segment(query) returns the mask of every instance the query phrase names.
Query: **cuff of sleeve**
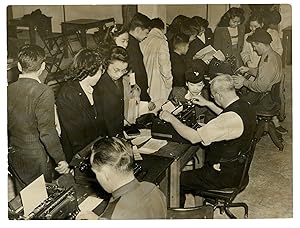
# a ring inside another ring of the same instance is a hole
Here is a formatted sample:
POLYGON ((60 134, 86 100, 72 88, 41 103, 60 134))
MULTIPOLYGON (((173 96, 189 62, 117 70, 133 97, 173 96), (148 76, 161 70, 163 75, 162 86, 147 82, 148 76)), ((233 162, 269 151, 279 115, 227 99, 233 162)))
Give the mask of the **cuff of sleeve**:
POLYGON ((203 127, 198 128, 197 131, 199 138, 201 139, 201 143, 205 146, 207 146, 211 144, 211 142, 209 142, 209 139, 206 139, 205 136, 209 136, 208 135, 205 129, 206 129, 204 125, 203 127))

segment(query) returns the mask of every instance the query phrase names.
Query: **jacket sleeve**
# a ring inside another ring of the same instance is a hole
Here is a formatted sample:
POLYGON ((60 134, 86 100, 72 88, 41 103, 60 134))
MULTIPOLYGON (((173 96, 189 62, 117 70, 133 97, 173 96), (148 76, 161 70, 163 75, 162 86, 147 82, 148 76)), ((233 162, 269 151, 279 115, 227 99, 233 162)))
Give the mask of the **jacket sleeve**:
POLYGON ((44 145, 48 153, 55 161, 57 163, 65 160, 65 156, 62 149, 59 138, 56 131, 55 125, 54 102, 54 95, 53 91, 48 87, 41 95, 37 104, 36 111, 36 115, 39 133, 40 135, 40 139, 44 145))
POLYGON ((251 48, 252 48, 250 43, 246 41, 246 40, 248 36, 246 33, 244 40, 244 43, 243 48, 240 54, 241 56, 241 58, 244 64, 247 65, 247 62, 251 60, 250 56, 251 54, 251 48))
POLYGON ((216 28, 214 34, 214 48, 217 50, 221 50, 222 52, 223 44, 223 38, 224 40, 221 28, 217 27, 216 28))
POLYGON ((171 70, 171 64, 169 51, 167 42, 162 44, 160 49, 158 58, 159 66, 160 69, 159 69, 166 88, 171 90, 173 78, 171 70))

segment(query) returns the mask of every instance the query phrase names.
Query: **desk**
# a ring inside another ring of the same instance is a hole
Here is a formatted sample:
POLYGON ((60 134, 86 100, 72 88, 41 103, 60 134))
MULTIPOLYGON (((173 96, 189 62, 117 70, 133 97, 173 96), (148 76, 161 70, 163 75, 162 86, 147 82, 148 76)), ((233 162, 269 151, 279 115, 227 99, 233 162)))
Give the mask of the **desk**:
MULTIPOLYGON (((108 19, 101 20, 95 19, 79 19, 63 22, 61 23, 62 33, 66 36, 72 32, 79 32, 80 38, 80 42, 83 48, 87 47, 87 43, 86 32, 88 29, 95 28, 99 28, 100 31, 103 30, 103 26, 108 23, 113 22, 114 24, 114 18, 110 18, 108 19)), ((68 51, 66 45, 65 50, 65 56, 67 56, 68 51)))
POLYGON ((203 155, 199 158, 200 165, 204 163, 204 150, 198 145, 185 144, 181 144, 174 142, 167 142, 169 143, 158 151, 151 155, 158 156, 172 158, 174 159, 170 167, 169 186, 169 194, 167 195, 169 204, 168 205, 169 207, 174 208, 179 207, 180 197, 180 175, 181 171, 186 164, 193 156, 197 151, 202 152, 199 154, 203 155))
MULTIPOLYGON (((8 23, 11 28, 24 27, 28 27, 29 31, 29 39, 31 44, 36 44, 36 28, 37 26, 34 20, 32 20, 21 18, 16 18, 15 19, 11 19, 8 23)), ((53 17, 45 17, 45 19, 46 23, 43 26, 43 28, 49 32, 52 32, 52 27, 51 18, 53 17)))

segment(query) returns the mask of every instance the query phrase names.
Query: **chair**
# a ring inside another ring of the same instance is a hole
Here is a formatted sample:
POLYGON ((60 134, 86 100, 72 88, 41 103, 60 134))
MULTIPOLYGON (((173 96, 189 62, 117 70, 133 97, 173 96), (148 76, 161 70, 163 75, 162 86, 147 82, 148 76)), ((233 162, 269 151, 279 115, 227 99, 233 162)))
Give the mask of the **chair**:
POLYGON ((280 151, 282 151, 284 147, 283 143, 282 135, 276 131, 275 125, 274 124, 272 120, 275 116, 277 116, 279 120, 283 120, 285 117, 285 104, 284 89, 284 85, 285 75, 283 75, 281 82, 277 83, 273 85, 270 93, 271 97, 274 102, 274 107, 270 110, 259 110, 256 112, 257 120, 257 126, 256 133, 254 137, 259 141, 263 135, 269 134, 274 144, 278 147, 280 151))
POLYGON ((103 26, 102 27, 98 27, 98 31, 94 32, 94 34, 92 36, 97 46, 102 43, 103 43, 105 37, 108 31, 111 27, 115 25, 115 21, 114 18, 110 18, 102 20, 103 24, 103 26))
POLYGON ((228 217, 232 219, 237 217, 228 209, 235 207, 243 207, 245 211, 244 218, 248 218, 248 207, 246 203, 242 202, 233 202, 237 195, 245 189, 249 182, 249 178, 248 173, 254 153, 257 141, 254 137, 251 142, 250 145, 246 151, 240 154, 240 159, 244 160, 244 167, 242 175, 240 182, 238 186, 233 188, 217 189, 213 189, 197 192, 195 194, 204 198, 203 204, 206 205, 206 203, 213 205, 214 209, 219 208, 222 215, 225 212, 228 217))
POLYGON ((208 205, 204 206, 200 206, 188 208, 168 208, 167 211, 167 218, 170 219, 213 219, 213 214, 214 210, 212 206, 208 205))
POLYGON ((35 29, 40 38, 42 42, 42 47, 45 51, 46 55, 46 69, 49 73, 54 72, 60 71, 61 70, 60 66, 62 62, 64 55, 64 38, 63 34, 59 33, 53 33, 51 27, 49 27, 47 21, 48 21, 48 17, 42 14, 40 14, 36 19, 35 25, 35 29))

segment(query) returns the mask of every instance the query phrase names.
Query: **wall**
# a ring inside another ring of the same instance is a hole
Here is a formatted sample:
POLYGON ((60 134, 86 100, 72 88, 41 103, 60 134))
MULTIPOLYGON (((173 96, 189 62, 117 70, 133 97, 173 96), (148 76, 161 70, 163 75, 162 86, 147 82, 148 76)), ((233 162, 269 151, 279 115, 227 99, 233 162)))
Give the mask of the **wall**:
MULTIPOLYGON (((114 17, 117 23, 122 23, 122 9, 120 5, 65 5, 65 16, 66 20, 70 20, 82 18, 104 19, 105 18, 114 17)), ((61 23, 64 19, 63 7, 62 5, 50 6, 44 6, 46 5, 38 6, 39 5, 31 6, 26 5, 22 6, 12 6, 13 12, 13 17, 16 18, 21 17, 26 14, 30 14, 33 11, 37 9, 41 9, 42 13, 48 16, 52 16, 52 30, 55 32, 61 32, 61 23)))
POLYGON ((167 20, 167 16, 166 5, 138 5, 138 12, 139 12, 146 15, 147 16, 152 19, 153 18, 159 17, 160 18, 165 22, 167 20))

